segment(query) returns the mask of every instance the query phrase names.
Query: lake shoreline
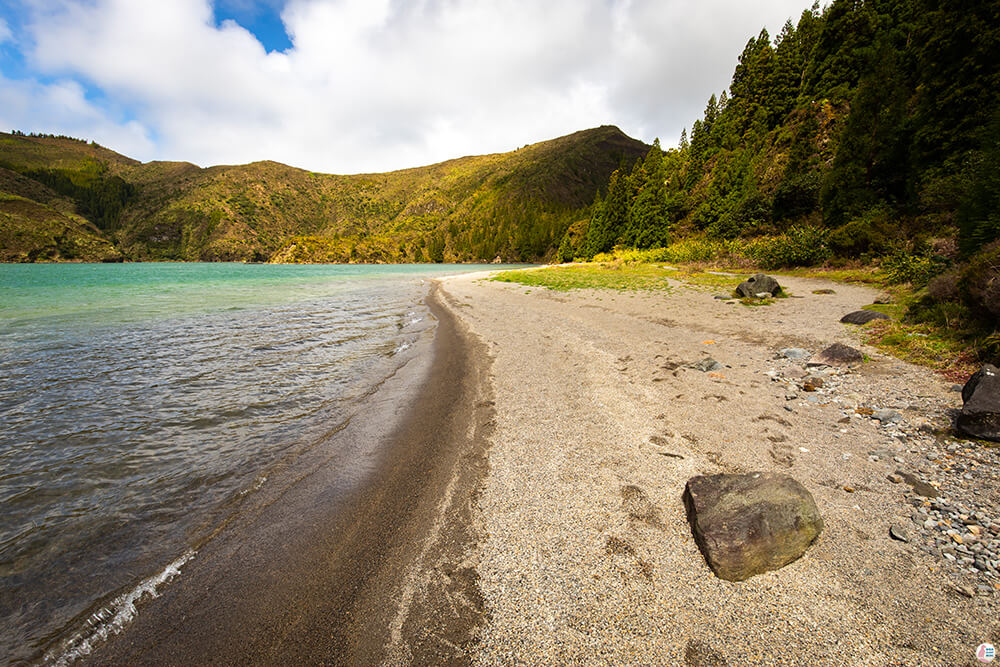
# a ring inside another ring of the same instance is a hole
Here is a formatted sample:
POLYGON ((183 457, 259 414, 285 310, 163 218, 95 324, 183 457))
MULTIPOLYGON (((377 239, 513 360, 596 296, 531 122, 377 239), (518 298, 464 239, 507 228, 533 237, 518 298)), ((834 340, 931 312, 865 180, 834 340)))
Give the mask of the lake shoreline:
POLYGON ((474 570, 464 560, 476 538, 470 522, 473 499, 485 471, 485 451, 493 406, 488 395, 488 360, 484 351, 443 305, 434 287, 426 301, 437 322, 429 354, 418 355, 368 397, 367 407, 333 436, 299 480, 273 492, 204 545, 159 597, 142 603, 135 621, 83 659, 80 664, 224 664, 299 663, 374 664, 389 656, 435 662, 450 651, 457 637, 471 638, 482 617, 474 570), (352 489, 342 481, 349 456, 362 460, 352 489), (457 615, 452 604, 460 597, 470 603, 457 615))

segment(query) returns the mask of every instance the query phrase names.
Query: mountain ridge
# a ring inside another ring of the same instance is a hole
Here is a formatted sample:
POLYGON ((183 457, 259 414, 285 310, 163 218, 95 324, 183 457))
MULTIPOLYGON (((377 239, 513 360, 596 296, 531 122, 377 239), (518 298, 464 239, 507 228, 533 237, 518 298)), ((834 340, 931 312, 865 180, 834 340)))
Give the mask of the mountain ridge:
POLYGON ((0 179, 0 259, 7 261, 75 261, 156 260, 339 262, 489 261, 498 256, 509 261, 533 261, 550 256, 569 225, 587 217, 590 204, 615 169, 645 154, 649 146, 608 125, 525 146, 510 152, 458 157, 435 164, 380 173, 341 175, 314 172, 270 160, 205 167, 178 161, 140 162, 100 146, 68 138, 0 134, 0 166, 9 176, 0 179), (40 233, 41 211, 10 203, 30 192, 58 201, 68 218, 61 231, 51 214, 45 233, 40 233), (64 238, 95 237, 73 252, 71 244, 56 242, 64 238))

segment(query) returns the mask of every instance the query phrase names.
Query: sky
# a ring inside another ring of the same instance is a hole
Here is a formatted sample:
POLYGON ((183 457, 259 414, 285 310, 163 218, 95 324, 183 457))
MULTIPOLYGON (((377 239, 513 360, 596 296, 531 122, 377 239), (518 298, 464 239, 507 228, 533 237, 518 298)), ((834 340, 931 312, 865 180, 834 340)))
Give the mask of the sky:
POLYGON ((812 4, 810 0, 341 0, 0 0, 0 130, 63 134, 93 141, 139 160, 186 160, 204 166, 269 159, 316 171, 332 173, 379 172, 434 163, 456 157, 505 151, 600 125, 617 125, 627 134, 647 142, 659 137, 665 147, 676 145, 681 132, 701 116, 709 96, 727 89, 738 57, 747 41, 765 27, 772 36, 812 4))

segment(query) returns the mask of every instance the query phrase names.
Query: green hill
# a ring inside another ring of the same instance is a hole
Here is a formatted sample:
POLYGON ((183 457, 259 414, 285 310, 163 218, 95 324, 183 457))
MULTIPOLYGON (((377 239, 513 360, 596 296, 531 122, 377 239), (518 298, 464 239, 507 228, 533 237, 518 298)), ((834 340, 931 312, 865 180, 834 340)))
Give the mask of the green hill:
POLYGON ((550 255, 570 225, 586 218, 592 201, 614 170, 646 153, 648 146, 623 134, 617 127, 606 126, 527 146, 509 153, 464 157, 429 166, 386 173, 343 176, 315 173, 268 161, 244 165, 203 168, 187 163, 158 162, 140 163, 96 145, 68 138, 0 134, 0 257, 5 261, 67 260, 108 261, 123 258, 129 260, 335 262, 490 261, 497 257, 509 261, 531 261, 550 255))

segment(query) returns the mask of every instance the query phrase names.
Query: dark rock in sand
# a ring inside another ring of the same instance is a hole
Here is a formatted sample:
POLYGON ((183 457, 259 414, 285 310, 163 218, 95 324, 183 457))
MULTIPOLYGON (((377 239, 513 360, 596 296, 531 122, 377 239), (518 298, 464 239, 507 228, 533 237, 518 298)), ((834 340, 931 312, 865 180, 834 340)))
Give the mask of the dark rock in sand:
POLYGON ((936 488, 929 484, 921 480, 912 474, 898 469, 895 474, 897 475, 911 487, 915 493, 926 498, 937 498, 939 494, 936 488))
POLYGON ((889 534, 892 539, 906 543, 910 541, 908 535, 906 531, 902 526, 897 524, 893 524, 890 528, 889 534))
POLYGON ((877 319, 890 319, 888 315, 877 311, 869 310, 858 310, 844 315, 840 320, 841 323, 861 325, 877 319))
POLYGON ((982 368, 971 376, 962 389, 963 407, 957 419, 957 427, 959 431, 971 437, 993 441, 1000 441, 1000 369, 990 364, 985 364, 982 368))
POLYGON ((834 343, 811 358, 807 365, 814 366, 820 365, 837 366, 849 365, 863 361, 863 354, 858 350, 849 346, 839 343, 834 343))
POLYGON ((724 368, 722 364, 711 358, 707 358, 690 364, 690 367, 703 372, 715 371, 724 368))
POLYGON ((736 292, 743 297, 758 298, 758 295, 765 293, 769 296, 775 296, 781 292, 781 288, 777 281, 772 277, 765 274, 757 274, 743 282, 736 288, 736 292))
POLYGON ((685 663, 686 667, 727 667, 728 663, 723 654, 706 642, 696 639, 690 639, 685 649, 685 663))
POLYGON ((718 577, 732 581, 740 581, 761 573, 780 568, 801 557, 822 530, 823 522, 812 496, 800 483, 788 476, 771 473, 756 472, 743 475, 721 474, 694 477, 687 482, 684 499, 695 539, 708 564, 718 577))

